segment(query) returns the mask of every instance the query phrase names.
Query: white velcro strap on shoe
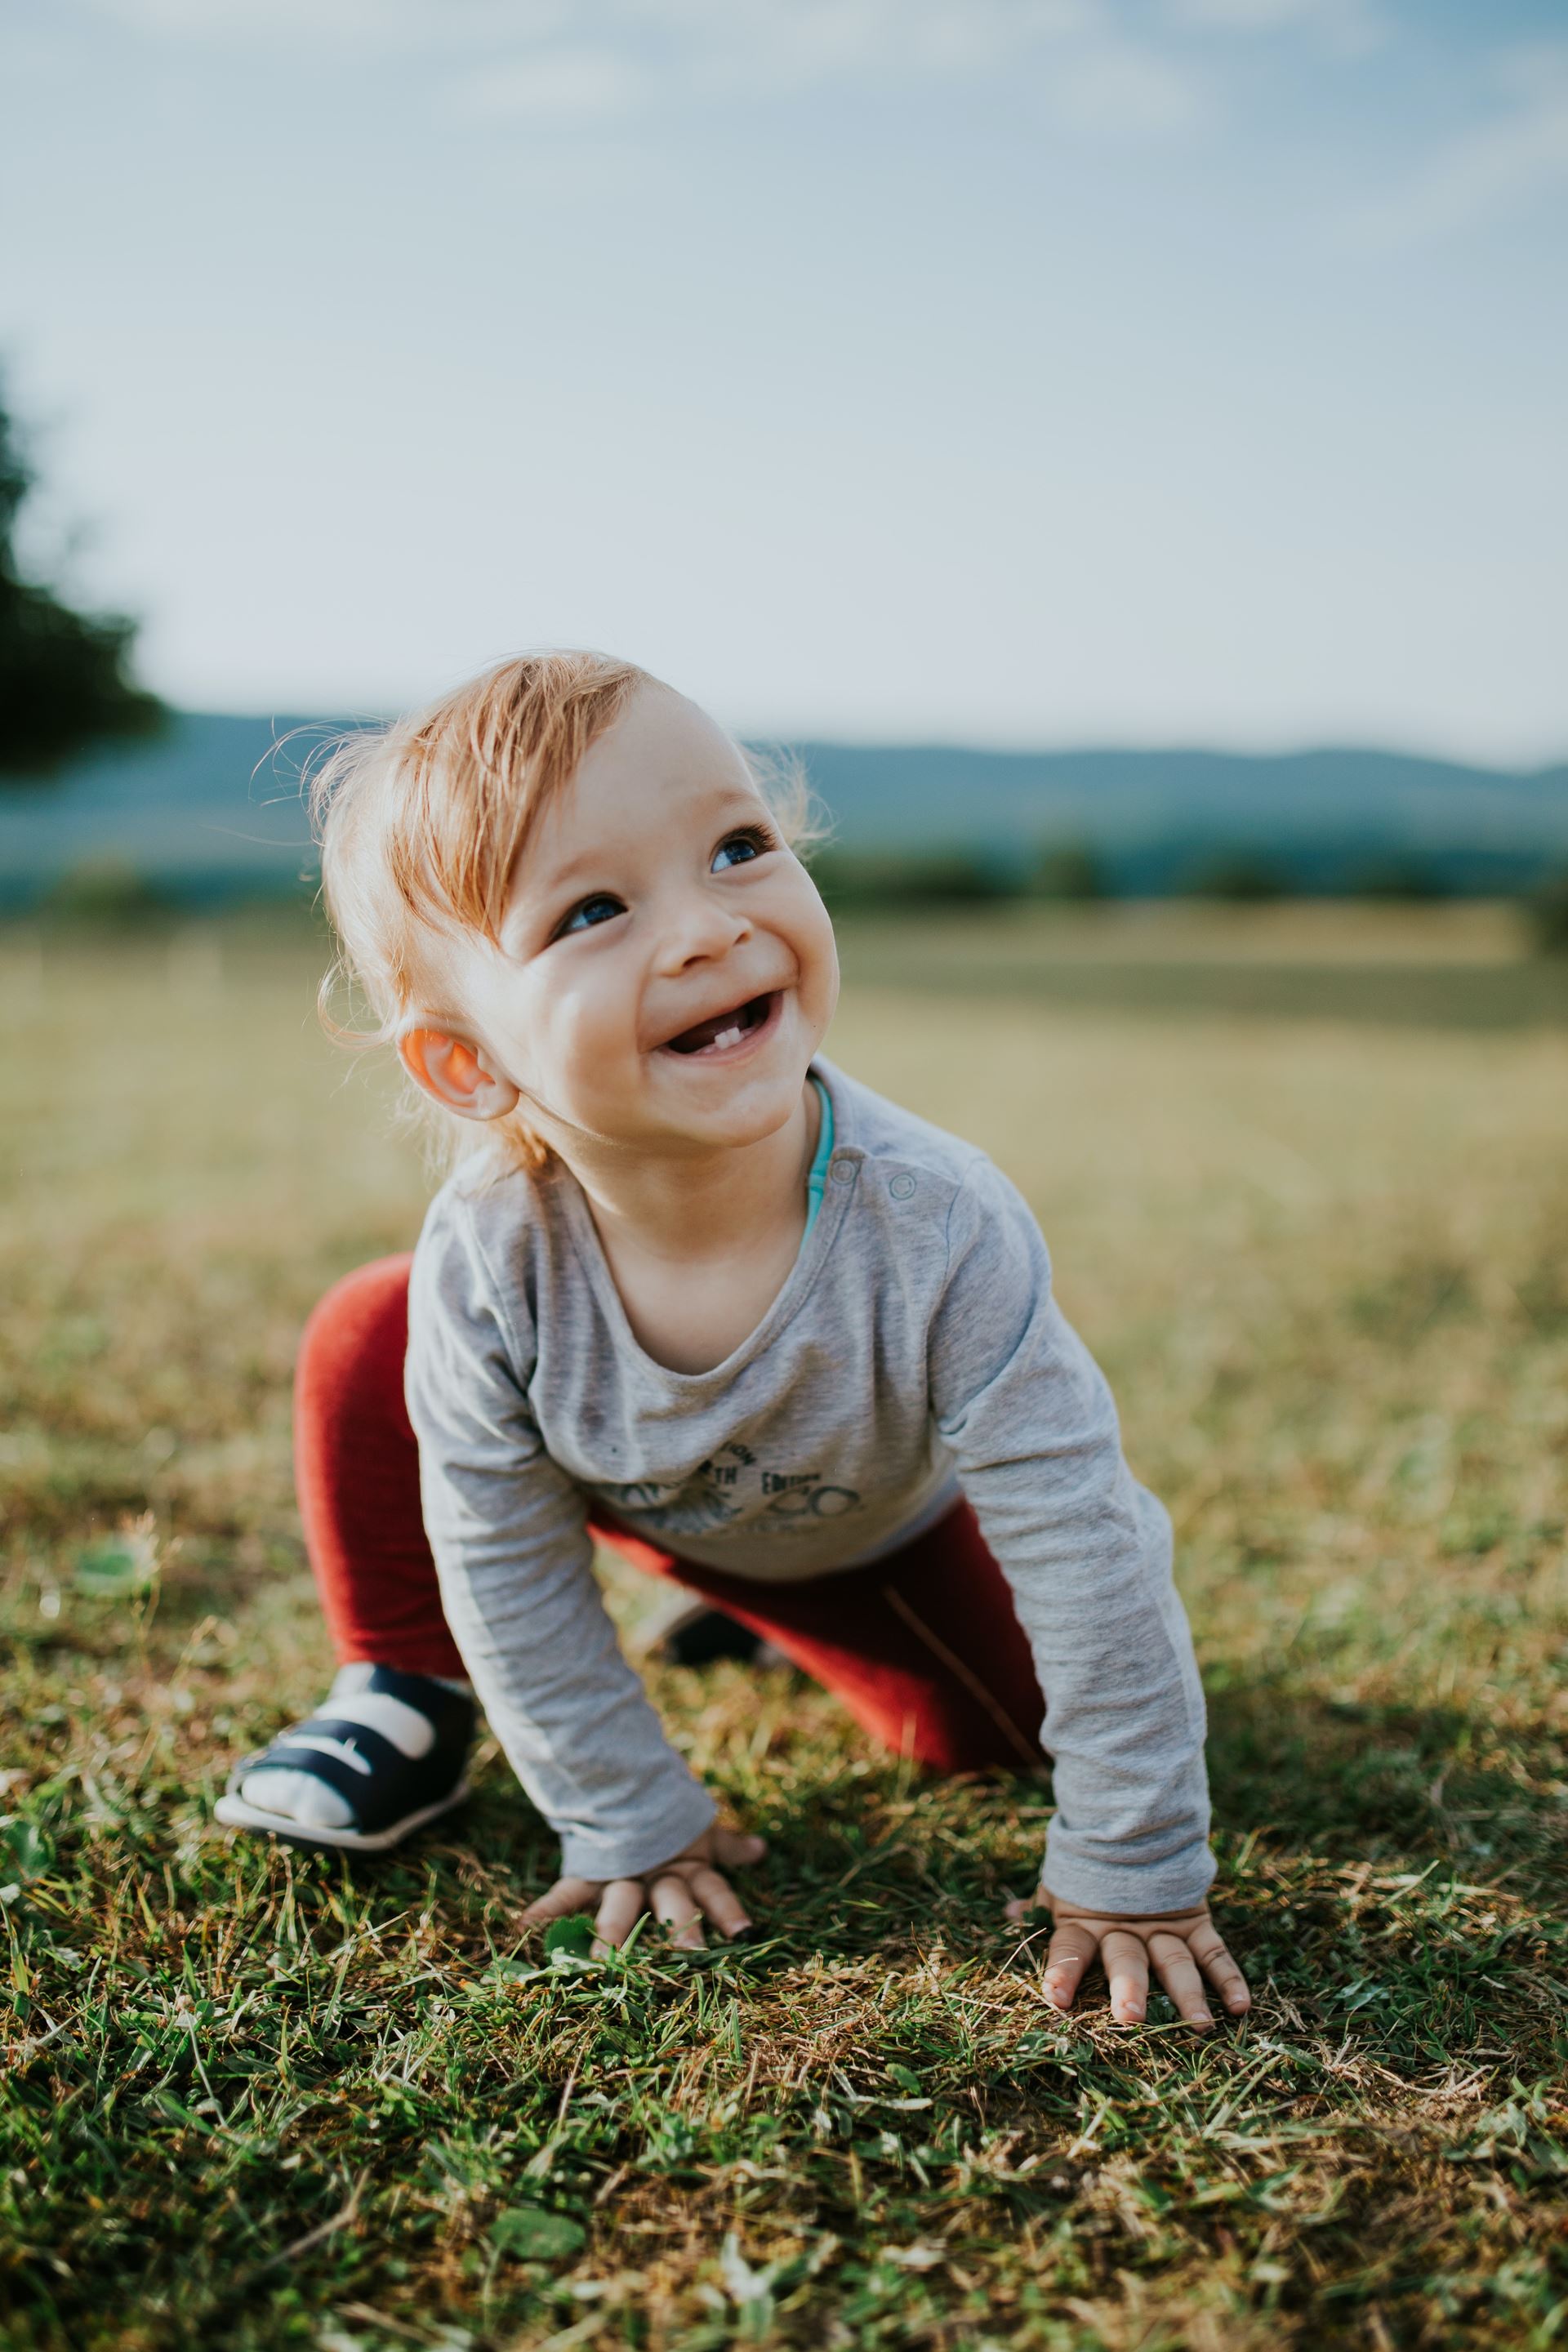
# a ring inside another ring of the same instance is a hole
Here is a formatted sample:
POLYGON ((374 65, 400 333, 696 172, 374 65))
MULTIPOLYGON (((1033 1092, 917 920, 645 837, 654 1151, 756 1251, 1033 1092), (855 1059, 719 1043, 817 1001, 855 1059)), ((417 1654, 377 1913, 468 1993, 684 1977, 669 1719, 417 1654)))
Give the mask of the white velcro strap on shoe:
POLYGON ((428 1753, 436 1743, 436 1728, 427 1717, 403 1701, 387 1695, 359 1690, 338 1696, 335 1687, 317 1711, 319 1717, 363 1725, 390 1740, 406 1757, 416 1761, 428 1753))

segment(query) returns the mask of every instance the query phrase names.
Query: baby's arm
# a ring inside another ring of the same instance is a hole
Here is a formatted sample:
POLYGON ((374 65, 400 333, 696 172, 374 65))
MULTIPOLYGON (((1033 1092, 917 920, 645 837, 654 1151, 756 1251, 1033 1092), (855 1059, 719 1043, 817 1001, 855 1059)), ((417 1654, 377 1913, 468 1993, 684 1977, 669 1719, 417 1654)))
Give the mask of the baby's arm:
POLYGON ((531 1338, 513 1328, 472 1221, 448 1194, 436 1204, 420 1242, 411 1283, 406 1395, 419 1444, 424 1518, 439 1575, 444 1611, 489 1722, 530 1798, 562 1838, 562 1889, 653 1885, 664 1866, 678 1862, 700 1908, 731 1927, 727 1907, 711 1888, 689 1880, 715 1859, 713 1801, 668 1743, 638 1680, 622 1655, 595 1579, 582 1491, 546 1453, 524 1391, 531 1338))
POLYGON ((1184 1613, 1172 1579, 1171 1524, 1160 1503, 1134 1481, 1123 1459, 1115 1407, 1098 1367, 1054 1304, 1047 1249, 1025 1202, 989 1162, 977 1161, 952 1204, 946 1279, 931 1332, 932 1406, 985 1538, 1009 1580, 1047 1701, 1043 1741, 1053 1759, 1055 1801, 1039 1893, 1057 1916, 1047 1987, 1067 2007, 1097 1949, 1105 1962, 1119 2017, 1142 2016, 1151 1961, 1185 2016, 1207 2021, 1197 1966, 1205 1967, 1233 2011, 1247 2006, 1246 1987, 1208 1918, 1205 1897, 1212 1878, 1203 1694, 1184 1613))

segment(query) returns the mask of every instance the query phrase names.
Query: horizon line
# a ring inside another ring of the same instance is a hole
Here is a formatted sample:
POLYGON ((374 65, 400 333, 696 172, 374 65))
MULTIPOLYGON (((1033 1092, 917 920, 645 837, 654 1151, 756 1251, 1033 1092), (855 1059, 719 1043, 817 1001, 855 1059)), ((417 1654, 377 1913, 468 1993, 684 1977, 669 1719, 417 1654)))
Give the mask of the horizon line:
MULTIPOLYGON (((854 732, 837 734, 733 727, 729 730, 740 742, 767 748, 952 753, 989 758, 1198 757, 1242 761, 1286 761, 1320 757, 1377 757, 1509 776, 1522 781, 1543 780, 1568 769, 1568 742, 1557 755, 1528 761, 1474 757, 1450 750, 1426 749, 1374 737, 1302 739, 1270 745, 1237 744, 1197 739, 1079 738, 1046 741, 1015 739, 989 741, 947 735, 908 737, 854 732)), ((401 713, 392 711, 342 712, 238 709, 167 702, 172 718, 227 719, 293 729, 321 727, 342 730, 388 724, 401 713)), ((126 751, 153 751, 157 737, 125 744, 126 751)), ((89 757, 102 758, 115 748, 107 745, 89 757)))

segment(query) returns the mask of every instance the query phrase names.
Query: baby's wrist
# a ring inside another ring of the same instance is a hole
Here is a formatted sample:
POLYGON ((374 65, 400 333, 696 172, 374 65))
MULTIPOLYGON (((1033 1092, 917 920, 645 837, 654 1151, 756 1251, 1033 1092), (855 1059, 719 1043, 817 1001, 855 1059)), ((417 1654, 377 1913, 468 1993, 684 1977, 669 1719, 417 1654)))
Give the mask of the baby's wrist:
POLYGON ((1079 1915, 1154 1918, 1187 1916, 1205 1908, 1215 1874, 1215 1863, 1206 1837, 1157 1857, 1140 1857, 1135 1851, 1122 1859, 1108 1843, 1059 1834, 1054 1822, 1039 1866, 1039 1903, 1052 1906, 1068 1906, 1079 1915))
POLYGON ((1122 1903, 1088 1906, 1054 1895, 1043 1880, 1036 1892, 1038 1906, 1049 1909, 1055 1918, 1122 1918, 1152 1921, 1184 1922, 1205 1915, 1208 1907, 1206 1895, 1179 1907, 1155 1907, 1122 1903))

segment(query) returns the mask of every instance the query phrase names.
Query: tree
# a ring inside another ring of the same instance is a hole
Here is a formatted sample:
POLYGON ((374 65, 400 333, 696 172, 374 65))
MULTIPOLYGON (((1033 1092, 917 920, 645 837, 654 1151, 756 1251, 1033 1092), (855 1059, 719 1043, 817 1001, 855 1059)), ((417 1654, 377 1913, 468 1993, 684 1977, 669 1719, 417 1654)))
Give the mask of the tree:
POLYGON ((1083 844, 1065 844, 1042 849, 1030 877, 1030 886, 1035 896, 1049 899, 1075 901, 1099 900, 1109 894, 1103 866, 1093 849, 1083 844))
POLYGON ((1528 902, 1539 950, 1546 954, 1568 956, 1568 867, 1544 879, 1531 895, 1528 902))
POLYGON ((119 615, 78 614, 45 584, 24 577, 14 541, 19 514, 36 482, 7 411, 0 402, 0 783, 47 776, 100 741, 148 736, 161 729, 166 715, 159 699, 135 684, 129 671, 135 624, 119 615))
POLYGON ((1262 903, 1290 895, 1291 880, 1278 864, 1247 849, 1218 853, 1194 868, 1186 885, 1187 895, 1238 903, 1262 903))

